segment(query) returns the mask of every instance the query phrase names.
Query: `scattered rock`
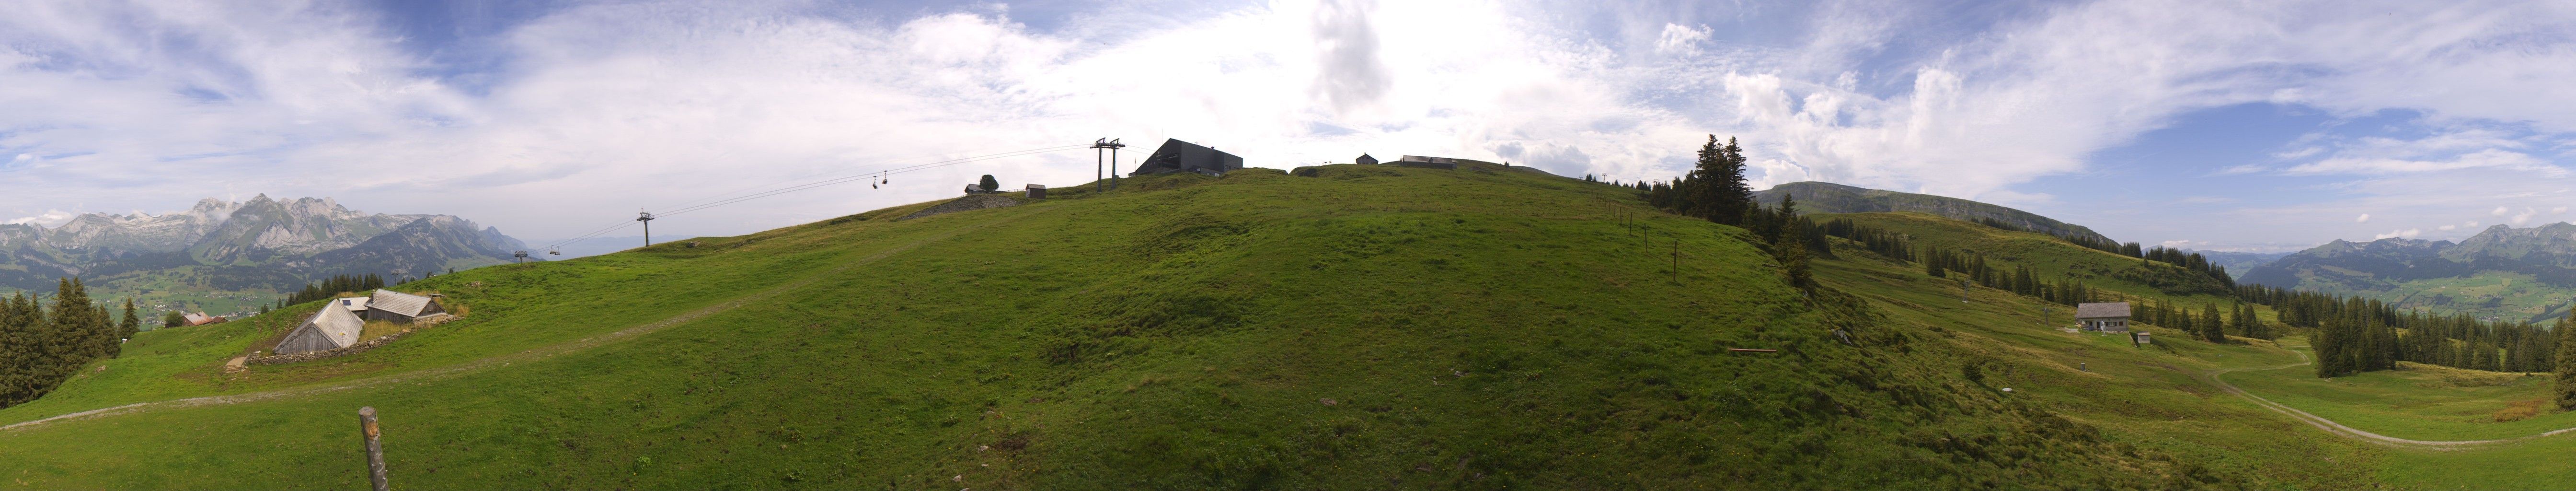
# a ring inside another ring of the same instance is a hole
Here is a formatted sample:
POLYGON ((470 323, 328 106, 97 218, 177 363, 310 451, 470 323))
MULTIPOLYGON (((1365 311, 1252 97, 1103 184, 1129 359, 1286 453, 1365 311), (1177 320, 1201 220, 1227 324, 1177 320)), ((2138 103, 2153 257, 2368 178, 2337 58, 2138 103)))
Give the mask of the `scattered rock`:
POLYGON ((1336 406, 1340 403, 1336 399, 1330 398, 1323 398, 1318 401, 1323 405, 1328 406, 1336 406))

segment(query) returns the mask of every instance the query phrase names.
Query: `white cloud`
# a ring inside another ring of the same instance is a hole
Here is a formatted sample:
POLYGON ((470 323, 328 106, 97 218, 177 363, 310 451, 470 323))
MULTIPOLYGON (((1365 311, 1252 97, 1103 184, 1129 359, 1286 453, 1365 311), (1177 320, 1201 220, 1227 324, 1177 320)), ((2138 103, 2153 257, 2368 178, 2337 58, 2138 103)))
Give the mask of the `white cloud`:
POLYGON ((2294 150, 2274 153, 2272 157, 2279 160, 2294 160, 2316 155, 2325 151, 2326 149, 2320 146, 2305 146, 2294 150))
POLYGON ((2473 220, 2465 223, 2464 226, 2466 228, 2475 228, 2480 226, 2482 222, 2473 220))
MULTIPOLYGON (((1167 136, 1218 146, 1258 166, 1285 167, 1370 153, 1447 155, 1510 161, 1570 175, 1594 173, 1625 179, 1676 175, 1674 162, 1712 128, 1684 116, 1626 99, 1642 83, 1611 54, 1488 2, 1452 1, 1310 3, 1287 1, 1181 18, 1095 18, 1041 31, 992 14, 940 13, 891 19, 817 17, 810 8, 753 3, 714 9, 679 2, 578 5, 518 26, 488 42, 508 62, 501 72, 462 82, 437 78, 374 22, 325 9, 43 2, 0 22, 0 46, 70 46, 60 55, 91 61, 66 68, 0 67, 0 128, 54 128, 0 137, 0 149, 42 142, 41 155, 76 155, 10 165, 11 191, 0 206, 35 206, 102 194, 127 197, 109 208, 168 208, 211 194, 330 195, 371 211, 459 213, 531 239, 570 235, 646 207, 661 209, 706 197, 709 190, 747 188, 783 179, 843 175, 945 158, 1121 137, 1131 144, 1128 168, 1167 136), (208 49, 182 57, 163 53, 150 40, 194 36, 208 49), (193 87, 224 96, 215 102, 170 95, 193 87), (414 173, 350 173, 350 167, 433 169, 414 173)), ((1091 155, 1079 151, 974 164, 895 176, 890 189, 842 188, 789 195, 657 222, 656 232, 698 226, 732 233, 949 196, 957 184, 989 172, 1009 182, 1070 184, 1090 180, 1091 155)))
POLYGON ((2366 213, 2358 215, 2355 221, 2358 223, 2366 223, 2370 221, 2371 215, 2366 213))
POLYGON ((2569 207, 2563 206, 2551 208, 2551 213, 2556 214, 2561 214, 2566 213, 2569 209, 2569 207))
POLYGON ((2511 212, 2509 208, 2504 206, 2498 206, 2489 213, 2494 216, 2504 216, 2511 212))
POLYGON ((2458 226, 2454 225, 2442 225, 2436 228, 2439 231, 2451 231, 2457 229, 2458 226))
POLYGON ((61 226, 76 217, 76 213, 59 210, 50 210, 36 215, 16 218, 0 222, 0 224, 33 224, 49 228, 61 226))
POLYGON ((2374 240, 2392 238, 2399 238, 2412 239, 2421 234, 2419 229, 2401 229, 2374 236, 2374 240))
POLYGON ((2284 169, 2282 173, 2292 175, 2349 174, 2400 174, 2487 168, 2526 171, 2552 176, 2567 175, 2566 170, 2526 154, 2494 149, 2486 149, 2441 159, 2413 159, 2358 157, 2336 157, 2284 169))
POLYGON ((2521 212, 2514 215, 2507 221, 2514 225, 2523 225, 2530 221, 2538 212, 2531 208, 2526 207, 2521 212))
POLYGON ((1666 23, 1655 44, 1655 48, 1658 53, 1673 54, 1696 54, 1700 52, 1700 43, 1705 42, 1712 35, 1712 30, 1704 25, 1695 28, 1678 24, 1666 23))

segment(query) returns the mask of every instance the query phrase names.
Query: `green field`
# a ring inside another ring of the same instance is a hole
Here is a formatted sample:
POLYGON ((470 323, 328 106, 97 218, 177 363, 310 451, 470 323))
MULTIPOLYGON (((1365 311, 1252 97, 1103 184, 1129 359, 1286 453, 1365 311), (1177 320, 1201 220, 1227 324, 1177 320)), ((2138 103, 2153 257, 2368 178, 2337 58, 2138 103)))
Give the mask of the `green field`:
POLYGON ((1302 177, 1262 171, 1130 180, 1130 189, 895 223, 908 206, 741 237, 707 238, 580 260, 476 269, 407 286, 443 293, 473 314, 359 356, 222 374, 223 359, 255 348, 310 305, 267 319, 147 335, 132 352, 37 402, 0 411, 0 421, 15 422, 139 402, 212 395, 230 396, 0 431, 0 474, 19 487, 179 487, 346 488, 360 486, 350 412, 363 405, 383 411, 397 483, 418 488, 1304 488, 1431 487, 1484 489, 1993 487, 2041 480, 2065 488, 2164 488, 2260 479, 2206 468, 2157 449, 2127 447, 1961 377, 1952 347, 1913 330, 1880 325, 1845 296, 1794 290, 1737 229, 1672 216, 1646 219, 1643 240, 1611 217, 1645 211, 1628 190, 1473 164, 1455 171, 1336 165, 1302 177))
MULTIPOLYGON (((467 316, 360 355, 225 373, 224 360, 261 348, 319 303, 228 324, 150 332, 41 400, 0 410, 0 425, 146 402, 152 404, 0 431, 0 488, 361 488, 353 410, 380 409, 395 485, 408 488, 1545 489, 2285 489, 2521 485, 2568 474, 2575 463, 2544 457, 2566 437, 2475 450, 2515 473, 2479 476, 2445 467, 2467 453, 2392 449, 2336 437, 2214 388, 2212 372, 2299 363, 2298 353, 2265 341, 2207 344, 2164 331, 2145 349, 2113 337, 2061 332, 2069 309, 1981 287, 1961 303, 1956 283, 1852 249, 1815 264, 1822 291, 1791 288, 1771 258, 1735 228, 1652 212, 1626 189, 1472 163, 1454 171, 1363 166, 1132 179, 1118 192, 1069 191, 1022 205, 894 222, 927 202, 744 236, 701 238, 578 260, 481 268, 405 285, 404 290, 441 293, 467 316)), ((2159 292, 2110 273, 2135 261, 2028 235, 1911 214, 1857 214, 1950 247, 1981 250, 1996 260, 2083 272, 2096 287, 2145 298, 2159 292)), ((2505 393, 2419 390, 2391 381, 2377 386, 2417 401, 2400 407, 2317 397, 2314 412, 2355 411, 2424 433, 2505 393)), ((2287 380, 2257 393, 2294 396, 2307 387, 2287 380)))

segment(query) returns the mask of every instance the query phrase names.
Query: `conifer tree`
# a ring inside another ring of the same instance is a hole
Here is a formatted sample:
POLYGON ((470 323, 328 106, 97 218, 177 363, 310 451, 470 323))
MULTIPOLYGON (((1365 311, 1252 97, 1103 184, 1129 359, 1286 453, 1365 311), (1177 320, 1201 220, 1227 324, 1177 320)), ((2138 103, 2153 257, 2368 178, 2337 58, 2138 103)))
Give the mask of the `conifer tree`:
POLYGON ((2553 329, 2556 340, 2554 398, 2557 405, 2563 410, 2576 410, 2576 314, 2571 314, 2560 319, 2553 329))
POLYGON ((1812 274, 1810 270, 1807 248, 1804 240, 1792 240, 1781 246, 1782 251, 1781 258, 1782 264, 1788 275, 1791 285, 1804 290, 1812 290, 1812 274))
POLYGON ((130 297, 124 300, 121 320, 118 325, 119 339, 130 339, 140 331, 140 321, 133 301, 130 297))

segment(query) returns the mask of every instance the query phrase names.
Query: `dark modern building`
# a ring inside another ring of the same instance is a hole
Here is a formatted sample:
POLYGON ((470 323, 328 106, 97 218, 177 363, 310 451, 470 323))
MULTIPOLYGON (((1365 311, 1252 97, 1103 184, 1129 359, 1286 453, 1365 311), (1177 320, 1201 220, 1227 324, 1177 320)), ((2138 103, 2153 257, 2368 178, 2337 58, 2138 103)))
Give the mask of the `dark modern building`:
POLYGON ((1243 158, 1211 148, 1172 139, 1169 139, 1138 166, 1131 176, 1137 176, 1178 172, 1195 172, 1212 176, 1243 168, 1243 158))

